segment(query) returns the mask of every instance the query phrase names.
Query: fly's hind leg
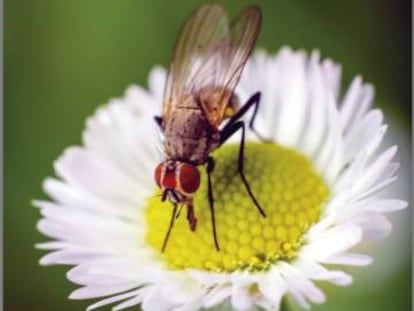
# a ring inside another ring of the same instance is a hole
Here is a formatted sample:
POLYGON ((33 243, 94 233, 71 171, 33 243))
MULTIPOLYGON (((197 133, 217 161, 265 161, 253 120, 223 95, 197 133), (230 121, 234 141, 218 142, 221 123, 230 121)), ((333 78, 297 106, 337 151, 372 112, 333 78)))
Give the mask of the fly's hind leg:
POLYGON ((214 200, 212 183, 211 179, 211 175, 214 169, 215 165, 214 159, 212 157, 208 157, 207 160, 206 164, 206 168, 208 180, 208 199, 210 210, 211 215, 212 227, 214 241, 215 247, 217 251, 220 251, 220 249, 217 236, 215 220, 214 200))
POLYGON ((233 123, 228 127, 226 126, 220 133, 220 145, 221 145, 236 132, 241 129, 241 139, 239 147, 238 162, 238 172, 247 191, 250 197, 258 210, 263 217, 266 217, 264 210, 259 203, 253 193, 250 187, 244 174, 244 150, 245 144, 244 146, 245 136, 245 125, 243 121, 238 121, 233 123))
POLYGON ((263 137, 254 127, 254 122, 256 118, 258 110, 260 104, 261 92, 256 92, 256 93, 252 95, 246 103, 232 116, 225 126, 222 131, 224 131, 228 130, 234 126, 236 122, 240 121, 241 118, 252 108, 254 109, 248 125, 249 125, 249 127, 261 141, 265 142, 269 142, 270 140, 263 137))

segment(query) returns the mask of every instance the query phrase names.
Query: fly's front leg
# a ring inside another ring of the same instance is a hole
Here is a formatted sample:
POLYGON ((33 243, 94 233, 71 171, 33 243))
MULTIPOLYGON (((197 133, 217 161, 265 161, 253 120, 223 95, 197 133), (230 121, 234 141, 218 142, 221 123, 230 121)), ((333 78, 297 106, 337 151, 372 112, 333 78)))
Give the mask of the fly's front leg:
POLYGON ((225 126, 222 131, 224 131, 228 130, 234 126, 236 122, 239 122, 242 117, 246 114, 249 109, 253 108, 254 110, 249 122, 249 127, 261 141, 265 142, 269 142, 271 140, 266 139, 259 133, 257 131, 254 127, 254 122, 256 118, 258 110, 260 103, 261 94, 260 92, 256 92, 256 93, 252 95, 246 103, 233 115, 225 126))
POLYGON ((178 210, 176 214, 176 219, 178 219, 180 215, 181 211, 183 207, 183 205, 180 205, 178 210))
POLYGON ((161 131, 164 131, 163 124, 163 118, 159 116, 155 116, 154 119, 161 131))
POLYGON ((244 185, 250 197, 254 203, 260 213, 264 217, 266 217, 264 210, 260 205, 250 188, 250 187, 244 174, 244 152, 245 130, 245 125, 243 121, 238 121, 227 127, 220 132, 220 145, 221 145, 236 132, 241 129, 241 139, 239 147, 238 162, 238 172, 240 175, 244 185))
POLYGON ((186 206, 187 208, 187 220, 189 224, 189 226, 191 231, 195 231, 196 229, 197 219, 195 216, 194 210, 194 206, 192 200, 190 201, 192 202, 188 202, 186 206))
POLYGON ((214 169, 215 165, 214 159, 212 157, 208 157, 207 160, 206 164, 206 168, 208 180, 208 198, 211 215, 212 224, 212 228, 214 240, 215 247, 218 252, 220 249, 217 237, 215 219, 214 203, 213 190, 211 178, 211 175, 214 169))
POLYGON ((171 218, 170 221, 169 227, 165 236, 164 241, 162 247, 162 252, 164 252, 166 248, 170 235, 171 232, 176 218, 177 210, 177 204, 174 204, 174 205, 171 218))

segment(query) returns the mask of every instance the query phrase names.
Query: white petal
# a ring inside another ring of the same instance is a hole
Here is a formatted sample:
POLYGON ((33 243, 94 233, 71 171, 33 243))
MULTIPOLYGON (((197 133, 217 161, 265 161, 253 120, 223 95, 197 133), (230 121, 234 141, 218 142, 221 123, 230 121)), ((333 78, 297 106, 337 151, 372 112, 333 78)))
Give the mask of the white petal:
POLYGON ((353 125, 358 123, 371 104, 374 93, 372 86, 362 84, 362 78, 358 76, 352 82, 346 94, 341 107, 340 111, 342 123, 345 132, 349 131, 349 130, 353 125))
POLYGON ((309 65, 309 77, 308 104, 307 110, 308 112, 308 119, 305 123, 306 128, 303 133, 302 144, 299 148, 304 151, 304 153, 312 157, 318 150, 326 134, 325 130, 327 123, 327 110, 328 92, 326 89, 326 85, 323 80, 322 74, 316 58, 311 58, 309 65))
POLYGON ((343 253, 332 257, 325 262, 325 263, 330 264, 340 265, 359 266, 363 266, 371 264, 373 260, 370 256, 365 255, 361 254, 349 253, 343 253))
POLYGON ((238 285, 234 283, 232 290, 231 302, 233 307, 238 310, 249 310, 252 304, 252 301, 249 294, 248 293, 247 289, 243 286, 238 285))
POLYGON ((366 205, 365 209, 370 212, 385 213, 392 212, 404 209, 408 206, 408 203, 404 201, 400 200, 393 199, 390 199, 386 200, 379 200, 373 201, 366 205))
POLYGON ((366 146, 368 141, 380 130, 382 124, 383 118, 381 111, 377 110, 372 110, 355 126, 348 133, 345 138, 345 144, 344 149, 346 154, 343 160, 347 162, 354 158, 359 151, 366 146))
POLYGON ((57 241, 53 241, 51 242, 45 242, 36 244, 35 246, 37 249, 50 250, 54 250, 68 247, 72 244, 69 243, 57 241))
POLYGON ((216 285, 216 284, 225 283, 230 281, 230 279, 229 275, 225 274, 209 272, 200 270, 191 269, 187 270, 187 271, 190 276, 195 279, 202 283, 203 283, 210 287, 216 285))
POLYGON ((339 96, 340 85, 341 79, 341 66, 335 63, 331 60, 327 59, 322 62, 322 69, 325 83, 327 83, 332 91, 335 97, 335 100, 338 100, 339 96))
POLYGON ((342 164, 342 153, 343 155, 342 144, 343 146, 342 140, 339 116, 334 105, 333 95, 329 93, 327 102, 328 110, 328 115, 329 123, 328 123, 330 130, 325 139, 325 141, 320 148, 321 149, 315 160, 315 165, 328 182, 328 184, 332 184, 341 168, 342 164))
POLYGON ((112 295, 117 294, 121 292, 133 289, 135 285, 135 284, 130 283, 132 284, 126 284, 110 286, 96 286, 96 285, 89 287, 83 287, 76 290, 72 292, 69 296, 70 299, 78 300, 81 299, 85 299, 96 298, 104 296, 112 295))
POLYGON ((307 308, 309 307, 306 298, 315 303, 321 303, 325 302, 326 298, 324 294, 320 289, 316 287, 314 283, 311 281, 304 275, 295 268, 289 264, 281 262, 280 264, 282 268, 281 271, 282 274, 289 286, 289 291, 292 295, 302 307, 307 308))
MULTIPOLYGON (((346 170, 342 174, 339 179, 334 186, 334 189, 346 189, 353 185, 355 180, 358 180, 363 171, 363 169, 368 159, 378 147, 383 138, 388 126, 384 125, 379 128, 378 132, 374 135, 366 142, 364 147, 355 156, 355 161, 350 164, 346 170)), ((349 157, 350 153, 347 154, 349 155, 344 158, 344 164, 348 164, 349 162, 354 160, 354 158, 350 159, 349 157)))
POLYGON ((41 258, 39 262, 42 265, 60 264, 69 265, 74 265, 82 263, 91 261, 98 258, 102 258, 105 254, 103 252, 99 253, 99 252, 88 251, 66 250, 59 251, 51 252, 41 258))
MULTIPOLYGON (((171 303, 167 300, 161 298, 165 298, 159 294, 161 294, 161 290, 156 286, 150 286, 145 288, 145 292, 144 290, 142 296, 143 297, 143 301, 141 306, 142 310, 149 311, 161 311, 168 310, 171 303)), ((164 297, 166 294, 168 293, 164 293, 164 297)), ((170 296, 173 293, 169 293, 170 296)))
POLYGON ((159 110, 159 105, 157 102, 155 97, 142 87, 136 85, 132 85, 126 90, 124 99, 129 109, 133 109, 133 113, 136 117, 138 115, 145 116, 152 116, 156 114, 159 110))
POLYGON ((342 271, 330 270, 327 269, 321 265, 315 262, 300 258, 295 264, 296 267, 305 273, 306 276, 314 280, 327 281, 333 284, 341 286, 346 286, 352 283, 352 277, 342 271))
POLYGON ((390 233, 392 229, 392 225, 387 219, 387 218, 380 214, 366 214, 355 219, 353 222, 362 228, 364 233, 364 237, 367 238, 380 239, 386 236, 390 233))
MULTIPOLYGON (((164 90, 167 76, 167 72, 166 71, 163 67, 157 66, 150 71, 149 78, 148 86, 150 91, 153 95, 155 99, 159 104, 161 108, 161 104, 163 101, 164 90)), ((160 110, 161 113, 161 109, 160 110)))
POLYGON ((134 249, 134 234, 137 238, 138 233, 126 232, 108 229, 95 231, 96 225, 85 227, 82 223, 72 222, 65 220, 55 220, 44 218, 38 222, 37 229, 44 234, 50 237, 72 242, 76 244, 103 247, 104 251, 109 249, 104 245, 108 245, 118 249, 125 247, 134 249))
MULTIPOLYGON (((379 182, 368 189, 361 193, 356 193, 356 197, 354 198, 355 202, 356 200, 360 200, 372 195, 386 187, 388 185, 392 183, 397 180, 397 179, 396 175, 395 177, 388 178, 384 180, 379 182)), ((395 169, 393 166, 390 170, 395 171, 395 169)))
POLYGON ((67 274, 67 276, 72 282, 83 285, 104 284, 115 282, 133 283, 137 286, 151 282, 160 282, 163 278, 167 277, 156 265, 147 267, 148 263, 143 259, 137 258, 115 257, 106 259, 102 258, 98 261, 86 264, 79 265, 71 269, 67 274))
POLYGON ((113 311, 116 311, 131 307, 139 304, 142 302, 142 298, 140 297, 133 297, 119 304, 114 307, 113 306, 113 311))
POLYGON ((112 296, 108 298, 101 300, 98 302, 91 305, 87 308, 87 311, 90 311, 119 301, 135 296, 139 293, 139 290, 135 290, 137 291, 132 291, 118 295, 112 296))
POLYGON ((111 217, 128 219, 134 222, 137 222, 139 217, 136 212, 137 208, 144 204, 147 195, 144 197, 137 196, 136 200, 133 204, 127 201, 113 200, 108 198, 98 196, 79 186, 71 184, 71 185, 52 178, 47 178, 44 184, 45 192, 50 196, 64 208, 68 207, 78 209, 84 209, 99 215, 100 214, 111 217), (117 208, 113 208, 115 204, 117 208))
POLYGON ((45 201, 35 201, 34 204, 41 208, 41 213, 46 219, 56 221, 54 222, 75 226, 84 226, 83 230, 99 231, 117 235, 122 234, 131 237, 138 231, 141 231, 136 226, 136 222, 123 218, 109 217, 105 215, 100 215, 89 211, 76 208, 63 207, 57 204, 45 201))
MULTIPOLYGON (((379 180, 390 177, 390 176, 383 175, 395 154, 397 150, 395 146, 388 149, 372 164, 367 168, 361 178, 357 180, 354 184, 354 188, 358 189, 358 191, 363 191, 370 187, 374 184, 379 180)), ((392 171, 395 172, 395 168, 393 167, 392 171)))
POLYGON ((217 305, 221 303, 226 299, 231 296, 232 290, 231 286, 227 285, 218 285, 212 289, 207 293, 203 299, 203 307, 206 308, 210 308, 217 305))
POLYGON ((284 145, 291 147, 295 146, 298 143, 304 122, 304 111, 303 107, 306 100, 305 62, 305 54, 300 54, 292 55, 287 51, 282 50, 279 57, 280 57, 284 67, 281 72, 284 76, 284 85, 280 85, 283 89, 283 94, 281 98, 281 102, 280 117, 279 121, 276 125, 278 128, 276 133, 275 140, 284 145))
POLYGON ((281 276, 277 268, 273 268, 263 278, 259 283, 259 289, 266 299, 270 302, 274 309, 278 310, 280 306, 281 301, 288 289, 286 283, 281 276))
POLYGON ((361 229, 353 225, 339 225, 330 229, 318 236, 312 237, 312 240, 309 245, 304 246, 301 253, 304 258, 313 259, 318 261, 323 262, 328 259, 332 256, 336 255, 348 249, 356 244, 361 240, 362 236, 361 229))
POLYGON ((97 195, 104 197, 115 198, 121 200, 127 200, 132 203, 136 198, 135 193, 143 193, 142 188, 133 180, 124 174, 112 164, 104 161, 100 158, 92 154, 81 148, 72 147, 66 150, 64 154, 55 164, 56 170, 60 177, 97 195))

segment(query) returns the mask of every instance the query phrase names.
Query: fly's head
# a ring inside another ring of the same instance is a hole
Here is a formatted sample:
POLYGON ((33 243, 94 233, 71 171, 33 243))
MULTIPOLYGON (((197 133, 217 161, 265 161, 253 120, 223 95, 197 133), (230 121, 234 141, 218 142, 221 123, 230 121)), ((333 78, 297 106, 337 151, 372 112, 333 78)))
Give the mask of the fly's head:
POLYGON ((199 187, 200 183, 200 174, 198 170, 195 166, 188 163, 178 161, 168 160, 161 163, 155 168, 155 180, 158 186, 162 191, 162 201, 165 201, 168 197, 173 204, 177 204, 187 202, 191 199, 199 187))

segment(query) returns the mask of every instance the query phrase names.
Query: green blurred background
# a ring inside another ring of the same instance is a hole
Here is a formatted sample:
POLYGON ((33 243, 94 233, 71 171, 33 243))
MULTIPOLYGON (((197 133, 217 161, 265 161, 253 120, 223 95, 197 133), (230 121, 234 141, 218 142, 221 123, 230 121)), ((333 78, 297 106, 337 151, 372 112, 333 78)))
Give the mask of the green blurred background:
MULTIPOLYGON (((70 301, 66 298, 74 286, 65 279, 66 267, 39 267, 38 260, 43 253, 33 248, 34 243, 46 240, 34 229, 40 213, 29 204, 32 199, 44 197, 41 187, 43 177, 53 174, 52 162, 67 145, 79 144, 85 118, 93 113, 94 109, 109 98, 122 95, 126 87, 132 83, 146 85, 147 73, 156 64, 167 65, 178 30, 188 13, 203 1, 122 0, 118 1, 80 0, 63 1, 49 0, 5 0, 5 193, 5 251, 5 310, 84 310, 89 301, 70 301)), ((310 50, 316 48, 322 51, 322 56, 332 58, 342 64, 346 83, 356 74, 361 74, 376 86, 378 104, 390 114, 403 132, 409 133, 411 124, 411 15, 410 0, 354 1, 277 1, 267 0, 242 1, 220 1, 233 16, 247 5, 253 3, 260 5, 264 14, 264 22, 258 45, 273 53, 283 45, 310 50)), ((365 290, 371 281, 360 281, 356 272, 356 285, 348 288, 328 288, 328 303, 313 310, 410 310, 411 279, 410 258, 406 251, 387 255, 398 257, 405 256, 403 262, 371 290, 365 290)), ((409 234, 401 234, 405 239, 401 245, 410 249, 409 234)))

